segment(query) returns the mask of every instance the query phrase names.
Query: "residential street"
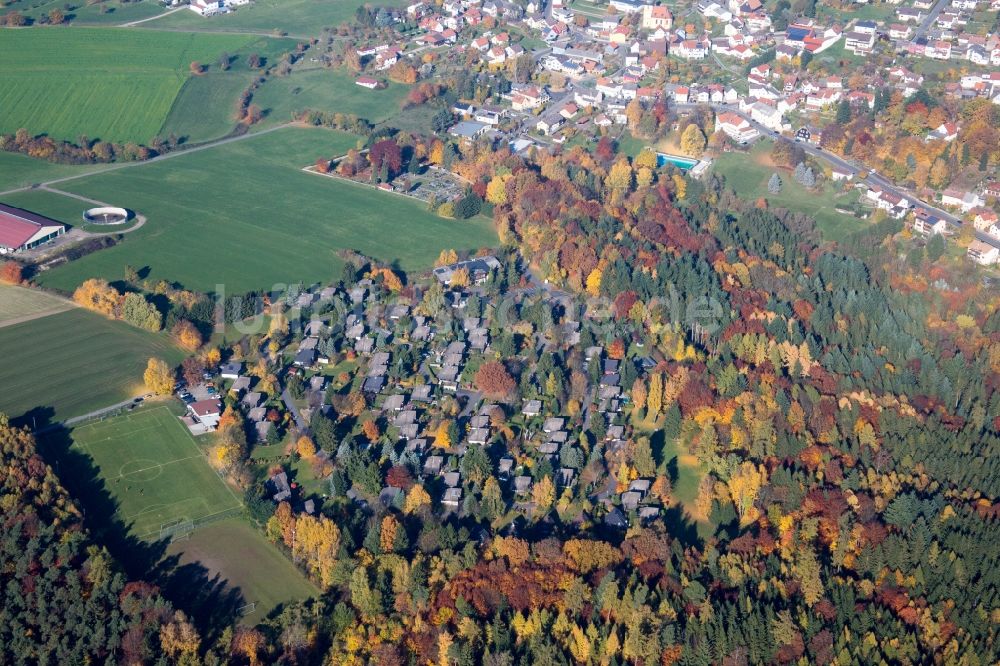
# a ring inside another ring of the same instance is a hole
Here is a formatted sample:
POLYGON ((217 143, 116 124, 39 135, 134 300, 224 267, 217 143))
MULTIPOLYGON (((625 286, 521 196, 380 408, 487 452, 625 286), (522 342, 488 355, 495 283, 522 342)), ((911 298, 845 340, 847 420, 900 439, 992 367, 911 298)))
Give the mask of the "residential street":
MULTIPOLYGON (((804 152, 816 158, 824 160, 837 167, 856 175, 862 171, 866 171, 868 175, 859 181, 871 186, 877 186, 906 200, 914 207, 921 207, 944 220, 956 229, 962 227, 963 221, 956 216, 918 198, 908 191, 895 185, 863 165, 858 166, 818 146, 804 142, 797 142, 804 152)), ((777 136, 775 132, 752 119, 750 115, 740 110, 736 104, 708 104, 717 112, 728 111, 736 114, 745 119, 763 136, 773 138, 777 136)), ((1000 249, 1000 240, 982 232, 976 232, 976 237, 980 240, 1000 249)), ((674 107, 681 110, 695 108, 698 104, 679 104, 674 107)))

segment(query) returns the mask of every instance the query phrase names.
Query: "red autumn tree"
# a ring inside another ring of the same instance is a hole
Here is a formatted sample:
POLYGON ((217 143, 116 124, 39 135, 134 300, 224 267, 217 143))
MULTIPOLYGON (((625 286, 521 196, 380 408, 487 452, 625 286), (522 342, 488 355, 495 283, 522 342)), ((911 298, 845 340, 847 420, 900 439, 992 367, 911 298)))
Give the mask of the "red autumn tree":
POLYGON ((375 172, 379 172, 384 164, 387 168, 390 178, 398 174, 402 166, 402 154, 399 146, 393 139, 385 139, 375 143, 372 147, 369 154, 369 160, 375 172))
POLYGON ((516 382, 501 362, 491 361, 481 365, 475 376, 475 385, 487 397, 493 399, 502 399, 511 395, 516 388, 516 382))
POLYGON ((409 472, 406 467, 397 465, 390 468, 387 473, 386 478, 387 485, 393 487, 408 490, 413 484, 413 480, 409 472))

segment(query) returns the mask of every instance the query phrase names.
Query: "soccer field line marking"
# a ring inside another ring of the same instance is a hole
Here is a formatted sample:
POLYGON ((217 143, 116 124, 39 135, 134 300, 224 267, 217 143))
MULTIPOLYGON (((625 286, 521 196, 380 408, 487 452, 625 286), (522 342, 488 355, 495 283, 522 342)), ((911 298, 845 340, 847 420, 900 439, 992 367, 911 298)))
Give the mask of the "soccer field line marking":
POLYGON ((158 428, 157 424, 152 426, 149 426, 127 431, 117 431, 111 436, 110 436, 95 440, 101 442, 106 441, 110 441, 118 439, 125 439, 142 432, 150 430, 154 430, 158 428))
POLYGON ((118 478, 126 478, 132 475, 142 472, 163 467, 177 463, 184 462, 198 457, 200 456, 189 456, 189 457, 177 459, 170 461, 161 463, 131 471, 126 474, 119 473, 118 478))

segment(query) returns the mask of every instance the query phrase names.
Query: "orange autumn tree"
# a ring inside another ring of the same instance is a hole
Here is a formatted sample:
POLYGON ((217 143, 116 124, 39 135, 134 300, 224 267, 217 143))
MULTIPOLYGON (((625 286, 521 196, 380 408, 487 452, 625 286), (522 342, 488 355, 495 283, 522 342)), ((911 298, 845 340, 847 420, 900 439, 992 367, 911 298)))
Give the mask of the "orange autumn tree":
POLYGON ((6 261, 0 269, 0 281, 9 284, 19 285, 23 280, 23 273, 22 266, 18 263, 14 261, 6 261))
POLYGON ((83 307, 110 317, 113 316, 120 297, 120 293, 105 280, 94 278, 85 281, 74 291, 73 300, 83 307))
POLYGON ((177 322, 171 331, 174 339, 181 348, 187 351, 192 352, 200 348, 203 342, 201 334, 191 322, 182 319, 177 322))

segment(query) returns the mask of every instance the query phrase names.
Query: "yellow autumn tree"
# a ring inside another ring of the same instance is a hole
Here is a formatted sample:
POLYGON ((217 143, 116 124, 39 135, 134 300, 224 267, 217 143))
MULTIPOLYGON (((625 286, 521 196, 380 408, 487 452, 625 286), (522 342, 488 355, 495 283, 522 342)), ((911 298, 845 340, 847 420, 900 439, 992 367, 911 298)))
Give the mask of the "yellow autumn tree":
POLYGON ((643 167, 653 169, 657 167, 657 155, 653 150, 647 147, 642 150, 636 157, 634 161, 634 166, 641 168, 643 167))
POLYGON ((74 291, 73 300, 85 308, 112 317, 121 294, 105 280, 95 278, 86 280, 74 291))
POLYGON ((661 412, 663 404, 663 376, 659 373, 653 373, 650 378, 649 388, 646 400, 649 416, 654 418, 661 412))
POLYGON ((154 358, 149 358, 143 377, 146 386, 149 391, 157 395, 168 395, 172 393, 174 385, 174 373, 164 360, 154 358))
POLYGON ((501 205, 507 203, 507 193, 506 186, 511 177, 511 174, 505 174, 495 177, 487 184, 486 197, 487 201, 495 205, 501 205))
POLYGON ((600 296, 601 283, 603 275, 599 268, 594 268, 586 278, 586 290, 589 295, 596 298, 600 296))
POLYGON ((197 663, 197 655, 200 643, 198 632, 182 611, 178 610, 174 613, 172 620, 161 628, 159 637, 161 648, 164 654, 179 663, 197 663))
POLYGON ((530 554, 530 548, 528 543, 521 539, 514 537, 501 537, 494 538, 492 545, 493 554, 497 557, 505 557, 511 566, 518 566, 528 561, 530 554))
POLYGON ((686 195, 687 183, 686 179, 682 176, 678 174, 673 174, 672 179, 675 186, 676 195, 677 199, 684 199, 685 195, 686 195))
POLYGON ((542 513, 548 511, 555 499, 555 488, 550 476, 545 476, 533 485, 532 490, 532 498, 537 512, 542 513))
POLYGON ((605 186, 615 194, 619 195, 628 191, 632 187, 633 175, 631 166, 625 158, 622 158, 612 166, 605 181, 605 186))
POLYGON ((681 151, 687 155, 694 156, 700 155, 704 150, 706 143, 706 138, 700 127, 694 123, 690 123, 685 129, 682 135, 680 143, 681 151))
POLYGON ((416 484, 411 488, 406 497, 403 510, 405 514, 409 515, 417 511, 424 506, 428 506, 431 502, 431 498, 422 485, 416 484))
POLYGON ((438 258, 435 263, 435 266, 438 267, 456 263, 458 260, 457 252, 453 249, 446 249, 441 251, 438 258))
POLYGON ((453 442, 451 440, 449 432, 449 422, 446 420, 442 420, 439 424, 435 434, 434 447, 439 448, 446 449, 452 446, 453 442))
POLYGON ((316 447, 312 439, 306 435, 302 435, 296 442, 296 450, 302 459, 311 460, 316 454, 316 447))
POLYGON ((330 587, 333 583, 337 552, 340 544, 340 531, 336 524, 325 516, 316 517, 306 514, 298 517, 295 523, 295 537, 292 544, 292 555, 294 560, 302 564, 310 574, 324 588, 330 587))
POLYGON ((172 330, 172 334, 178 345, 184 350, 193 352, 199 348, 203 342, 201 334, 198 330, 191 322, 182 319, 176 323, 172 330))
POLYGON ((767 482, 767 475, 763 466, 758 467, 749 461, 744 461, 733 475, 728 479, 727 484, 728 491, 743 525, 747 525, 755 520, 759 512, 754 505, 761 487, 767 482))
POLYGON ((205 358, 204 358, 206 366, 210 367, 214 367, 218 365, 221 360, 221 353, 218 348, 213 347, 213 348, 208 350, 205 354, 205 358))
POLYGON ((463 267, 458 269, 453 272, 449 284, 453 287, 468 287, 470 282, 469 270, 463 267))
POLYGON ((572 539, 564 542, 563 549, 564 554, 575 569, 584 574, 588 573, 596 569, 604 568, 621 562, 623 558, 621 551, 613 545, 603 541, 587 539, 572 539))
POLYGON ((575 660, 580 664, 585 664, 589 662, 591 655, 591 644, 584 631, 578 625, 573 624, 571 628, 570 652, 575 660))

